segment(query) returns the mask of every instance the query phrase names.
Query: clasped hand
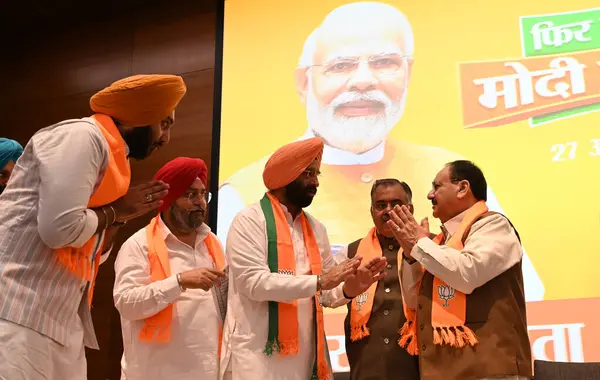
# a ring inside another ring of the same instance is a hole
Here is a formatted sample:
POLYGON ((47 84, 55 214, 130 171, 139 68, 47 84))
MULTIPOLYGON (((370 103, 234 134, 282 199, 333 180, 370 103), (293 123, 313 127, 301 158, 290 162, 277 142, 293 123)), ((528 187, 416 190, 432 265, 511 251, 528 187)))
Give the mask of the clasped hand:
POLYGON ((346 296, 353 298, 367 291, 372 284, 382 279, 385 275, 384 269, 387 264, 387 259, 384 257, 377 257, 369 260, 357 269, 356 273, 350 275, 346 278, 343 286, 343 290, 346 296))
POLYGON ((346 260, 332 268, 321 277, 322 286, 321 290, 330 290, 336 287, 341 283, 344 282, 343 290, 348 297, 354 297, 366 291, 373 283, 378 281, 385 276, 383 270, 387 264, 387 260, 382 257, 373 258, 363 263, 363 258, 360 255, 346 260))
POLYGON ((423 219, 419 225, 408 208, 404 205, 402 206, 395 206, 393 210, 389 212, 390 219, 386 222, 394 234, 394 236, 402 248, 406 256, 410 257, 410 254, 413 248, 422 237, 429 237, 429 226, 427 217, 423 219))
POLYGON ((163 198, 168 194, 169 185, 161 181, 152 181, 138 185, 131 186, 125 195, 110 205, 114 208, 116 222, 125 222, 143 215, 158 208, 162 203, 163 198))

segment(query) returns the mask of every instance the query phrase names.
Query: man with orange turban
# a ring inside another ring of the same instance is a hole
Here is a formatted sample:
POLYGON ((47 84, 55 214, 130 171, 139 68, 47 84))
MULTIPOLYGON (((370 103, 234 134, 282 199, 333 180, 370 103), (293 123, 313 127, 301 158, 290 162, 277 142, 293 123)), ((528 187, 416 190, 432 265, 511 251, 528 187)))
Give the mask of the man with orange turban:
POLYGON ((202 159, 179 157, 169 162, 158 171, 154 179, 169 184, 169 192, 159 209, 160 213, 147 226, 136 233, 124 243, 117 257, 115 268, 114 302, 121 316, 124 351, 122 362, 122 379, 131 380, 195 379, 218 380, 219 372, 219 353, 224 315, 218 305, 222 305, 224 314, 226 303, 227 278, 224 272, 226 265, 222 247, 217 238, 204 222, 210 196, 207 190, 207 167, 202 159))
POLYGON ((182 78, 170 75, 139 75, 120 80, 94 95, 89 102, 94 115, 82 119, 66 120, 40 130, 30 140, 14 168, 10 181, 0 199, 0 295, 0 374, 9 379, 85 379, 87 373, 84 346, 99 349, 92 323, 90 308, 96 275, 100 264, 106 257, 117 229, 127 221, 159 207, 169 186, 157 180, 131 188, 129 158, 144 159, 169 140, 169 132, 174 120, 174 110, 186 91, 182 78))
POLYGON ((312 201, 317 192, 320 163, 324 145, 320 138, 312 138, 286 145, 277 150, 267 162, 263 174, 264 184, 269 190, 260 201, 242 210, 233 221, 228 235, 226 251, 230 261, 232 278, 224 345, 222 364, 225 379, 242 380, 304 380, 312 378, 331 379, 331 371, 324 330, 322 306, 335 307, 343 305, 355 296, 364 292, 373 282, 378 280, 386 263, 385 258, 377 257, 364 264, 358 255, 335 266, 325 227, 313 217, 303 211, 312 201))

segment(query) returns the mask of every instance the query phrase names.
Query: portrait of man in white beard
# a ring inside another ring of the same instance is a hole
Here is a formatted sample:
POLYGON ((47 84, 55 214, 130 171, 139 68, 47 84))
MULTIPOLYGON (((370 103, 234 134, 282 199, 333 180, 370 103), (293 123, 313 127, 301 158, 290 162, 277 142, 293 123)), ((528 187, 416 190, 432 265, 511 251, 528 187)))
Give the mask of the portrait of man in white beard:
MULTIPOLYGON (((412 27, 404 14, 394 6, 381 2, 372 1, 346 4, 332 10, 306 39, 293 75, 297 93, 306 110, 307 130, 301 139, 319 136, 325 143, 321 168, 319 195, 306 210, 325 224, 334 251, 361 237, 371 224, 368 214, 370 207, 369 190, 377 178, 398 178, 412 185, 414 197, 415 217, 420 218, 431 215, 431 203, 426 196, 437 173, 446 163, 464 158, 459 154, 443 148, 423 145, 400 139, 388 138, 394 127, 409 128, 426 128, 426 125, 400 125, 407 101, 409 84, 413 67, 419 61, 414 58, 414 39, 412 27)), ((231 220, 244 206, 259 200, 265 190, 262 180, 262 171, 268 155, 264 158, 239 170, 220 184, 218 199, 218 217, 217 234, 225 242, 231 220)), ((525 252, 523 263, 527 301, 543 300, 544 286, 525 252)), ((492 211, 503 213, 491 185, 488 189, 488 206, 492 211)), ((437 231, 439 226, 432 225, 432 230, 437 231)))
MULTIPOLYGON (((339 94, 328 104, 322 104, 317 100, 313 86, 313 80, 309 75, 307 80, 306 103, 307 120, 313 134, 322 138, 328 146, 357 154, 361 154, 369 151, 382 143, 387 135, 401 118, 406 100, 406 84, 402 95, 399 100, 392 99, 385 92, 370 85, 360 87, 360 74, 352 76, 353 72, 360 70, 366 71, 365 76, 369 82, 370 71, 375 71, 377 76, 400 76, 404 78, 408 78, 408 68, 410 56, 400 53, 386 54, 371 57, 366 68, 362 69, 357 68, 361 63, 354 59, 344 59, 331 62, 323 68, 308 65, 300 67, 309 67, 313 70, 323 70, 330 77, 351 76, 357 82, 353 85, 360 88, 352 88, 339 94)), ((300 76, 306 76, 307 72, 301 72, 300 76)), ((406 79, 402 82, 407 83, 406 79)))

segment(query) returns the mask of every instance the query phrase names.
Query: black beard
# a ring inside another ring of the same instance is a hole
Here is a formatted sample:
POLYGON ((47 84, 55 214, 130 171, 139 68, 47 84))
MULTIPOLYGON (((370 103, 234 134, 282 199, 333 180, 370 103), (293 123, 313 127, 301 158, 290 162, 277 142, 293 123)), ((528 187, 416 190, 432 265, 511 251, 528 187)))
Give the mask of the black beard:
POLYGON ((129 149, 129 157, 133 158, 137 160, 142 160, 148 157, 152 153, 154 149, 163 144, 152 143, 152 130, 150 126, 144 126, 129 129, 129 130, 122 132, 122 136, 129 149))
POLYGON ((203 224, 205 212, 201 210, 194 209, 189 211, 184 209, 179 208, 179 207, 175 205, 170 208, 170 214, 172 222, 175 223, 176 227, 182 231, 186 232, 195 230, 203 224))
POLYGON ((2 194, 6 187, 6 185, 0 185, 0 194, 2 194))
POLYGON ((307 207, 312 203, 314 196, 307 193, 310 191, 316 192, 316 186, 304 186, 301 182, 296 180, 285 187, 286 199, 293 205, 301 209, 307 207))

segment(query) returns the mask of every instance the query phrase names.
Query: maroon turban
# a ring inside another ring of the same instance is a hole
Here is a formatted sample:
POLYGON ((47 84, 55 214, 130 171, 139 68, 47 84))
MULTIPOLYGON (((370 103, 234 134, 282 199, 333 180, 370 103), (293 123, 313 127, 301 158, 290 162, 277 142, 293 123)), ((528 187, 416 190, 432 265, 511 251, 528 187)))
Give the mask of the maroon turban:
POLYGON ((179 157, 170 161, 161 168, 155 175, 154 180, 161 180, 169 185, 168 195, 163 198, 163 203, 159 209, 160 212, 165 211, 176 199, 180 197, 186 192, 196 179, 200 179, 206 188, 207 181, 207 167, 204 161, 197 158, 179 157))
POLYGON ((266 163, 263 173, 263 180, 265 185, 269 190, 273 190, 284 187, 291 183, 302 174, 302 173, 315 159, 321 161, 323 151, 324 147, 324 143, 322 139, 315 137, 304 140, 296 141, 283 146, 276 150, 266 163))

